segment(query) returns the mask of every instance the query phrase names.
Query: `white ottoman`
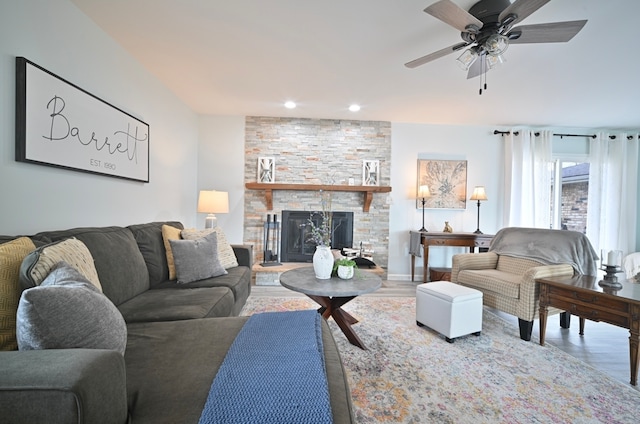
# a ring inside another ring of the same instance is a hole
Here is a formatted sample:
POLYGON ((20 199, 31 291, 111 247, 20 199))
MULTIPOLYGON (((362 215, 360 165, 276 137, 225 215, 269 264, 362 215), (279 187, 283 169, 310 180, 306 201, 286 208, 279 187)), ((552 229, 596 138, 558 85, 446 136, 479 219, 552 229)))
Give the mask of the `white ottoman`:
POLYGON ((426 326, 444 335, 447 342, 452 343, 454 338, 473 333, 474 335, 479 336, 482 328, 482 292, 468 287, 445 281, 439 281, 417 285, 416 292, 416 323, 420 326, 426 326))

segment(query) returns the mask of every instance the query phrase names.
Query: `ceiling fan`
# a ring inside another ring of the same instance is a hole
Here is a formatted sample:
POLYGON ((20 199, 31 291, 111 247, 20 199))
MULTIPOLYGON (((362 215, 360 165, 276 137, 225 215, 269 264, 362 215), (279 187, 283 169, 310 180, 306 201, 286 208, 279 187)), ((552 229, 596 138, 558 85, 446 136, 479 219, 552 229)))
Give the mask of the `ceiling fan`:
POLYGON ((517 26, 513 27, 546 4, 551 0, 517 0, 512 3, 508 0, 480 0, 471 7, 468 12, 458 6, 450 0, 440 0, 423 10, 460 31, 463 41, 406 63, 405 67, 414 68, 468 47, 456 60, 464 70, 468 70, 468 79, 484 74, 488 70, 505 61, 503 55, 507 48, 511 44, 568 42, 583 28, 588 20, 581 20, 517 26))

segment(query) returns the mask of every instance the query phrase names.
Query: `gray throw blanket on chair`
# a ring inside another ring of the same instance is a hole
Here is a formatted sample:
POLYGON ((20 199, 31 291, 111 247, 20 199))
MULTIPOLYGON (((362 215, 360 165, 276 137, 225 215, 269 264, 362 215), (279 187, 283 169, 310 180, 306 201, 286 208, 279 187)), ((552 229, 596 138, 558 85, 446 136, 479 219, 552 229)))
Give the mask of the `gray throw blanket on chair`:
POLYGON ((596 275, 598 257, 585 234, 574 231, 531 228, 509 227, 500 230, 492 240, 489 250, 497 254, 535 260, 547 265, 567 263, 571 265, 577 273, 585 275, 596 275))

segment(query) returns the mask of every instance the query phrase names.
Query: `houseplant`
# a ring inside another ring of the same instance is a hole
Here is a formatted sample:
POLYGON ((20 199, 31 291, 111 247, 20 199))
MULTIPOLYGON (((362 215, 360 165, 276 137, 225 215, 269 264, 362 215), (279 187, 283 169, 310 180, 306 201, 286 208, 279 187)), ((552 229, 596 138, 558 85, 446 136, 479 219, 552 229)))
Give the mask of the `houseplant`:
POLYGON ((336 260, 334 266, 334 271, 336 271, 338 276, 343 279, 351 279, 354 275, 355 270, 358 266, 354 260, 347 258, 341 258, 336 260))

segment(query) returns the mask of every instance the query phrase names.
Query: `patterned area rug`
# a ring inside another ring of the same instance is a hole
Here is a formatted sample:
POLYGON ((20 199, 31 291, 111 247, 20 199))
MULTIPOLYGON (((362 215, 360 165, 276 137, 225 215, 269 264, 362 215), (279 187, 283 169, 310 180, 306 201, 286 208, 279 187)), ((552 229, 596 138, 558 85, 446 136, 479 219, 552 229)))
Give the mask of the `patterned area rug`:
MULTIPOLYGON (((637 423, 640 418, 640 393, 549 345, 541 347, 534 338, 530 343, 520 340, 517 327, 485 310, 483 316, 483 331, 480 337, 470 335, 458 339, 451 345, 442 336, 424 327, 417 327, 415 320, 415 297, 382 298, 365 296, 357 298, 343 308, 361 321, 353 327, 368 349, 364 351, 350 344, 331 318, 329 322, 347 371, 357 423, 582 423, 637 423)), ((314 309, 318 306, 308 298, 250 297, 241 315, 247 315, 266 311, 314 309)))

